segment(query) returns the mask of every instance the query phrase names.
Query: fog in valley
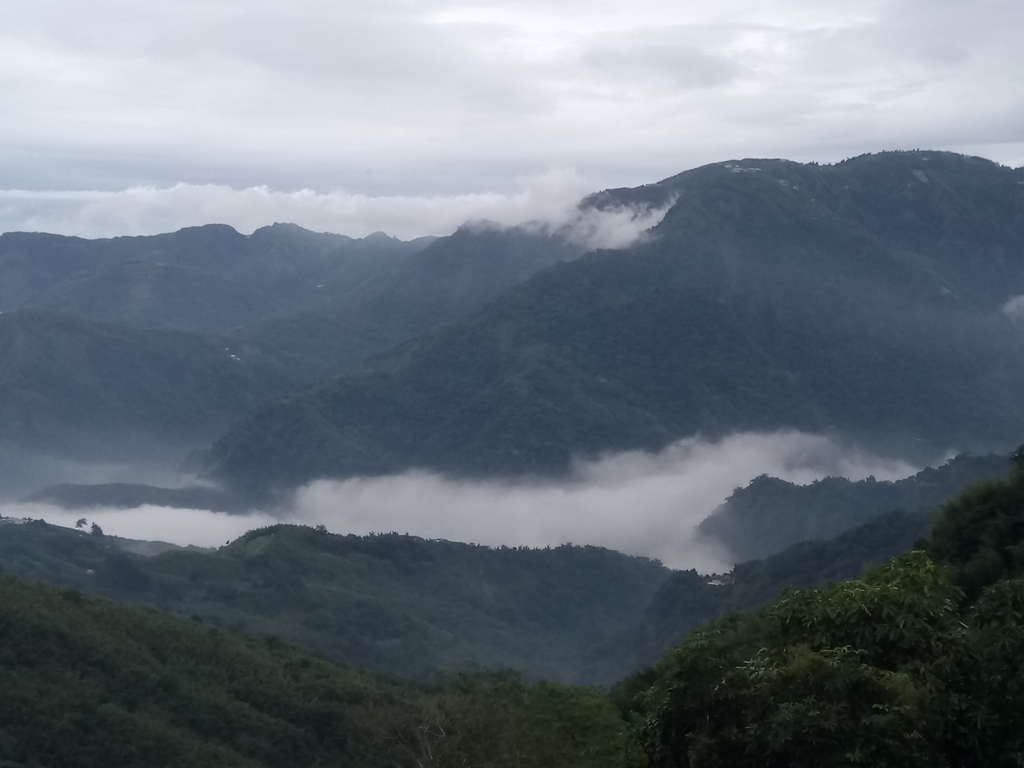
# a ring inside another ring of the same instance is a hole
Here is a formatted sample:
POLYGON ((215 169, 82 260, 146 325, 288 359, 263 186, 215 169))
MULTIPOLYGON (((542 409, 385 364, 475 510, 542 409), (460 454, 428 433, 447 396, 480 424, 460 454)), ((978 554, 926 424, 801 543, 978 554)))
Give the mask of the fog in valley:
POLYGON ((394 532, 495 546, 545 547, 568 543, 595 545, 659 559, 673 568, 694 568, 704 573, 723 572, 732 567, 727 555, 715 542, 697 534, 694 527, 734 490, 764 473, 804 485, 831 474, 858 480, 871 475, 882 481, 911 476, 918 468, 900 460, 879 458, 821 436, 789 431, 769 434, 737 434, 720 441, 686 438, 658 454, 631 452, 577 464, 570 477, 562 481, 466 481, 415 471, 394 476, 317 481, 297 491, 289 509, 271 514, 263 512, 241 515, 151 506, 129 509, 94 508, 65 510, 49 504, 10 502, 0 505, 0 513, 6 517, 44 519, 50 523, 70 527, 83 517, 109 534, 128 538, 164 541, 181 545, 219 546, 251 529, 280 521, 323 526, 335 533, 394 532))

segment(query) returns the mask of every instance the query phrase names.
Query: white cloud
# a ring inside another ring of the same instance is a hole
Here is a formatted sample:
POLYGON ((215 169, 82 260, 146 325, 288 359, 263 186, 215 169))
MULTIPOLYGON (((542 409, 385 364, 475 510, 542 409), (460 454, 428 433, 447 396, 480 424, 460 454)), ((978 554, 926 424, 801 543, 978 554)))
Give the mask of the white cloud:
MULTIPOLYGON (((311 525, 322 524, 335 533, 406 532, 425 537, 497 545, 541 547, 569 542, 602 546, 633 554, 659 558, 669 566, 717 573, 731 567, 728 556, 715 542, 699 536, 694 527, 735 489, 764 473, 805 484, 830 474, 859 479, 871 474, 884 481, 909 476, 916 469, 902 461, 881 459, 848 448, 823 437, 794 432, 768 434, 741 434, 713 442, 691 437, 658 454, 625 453, 578 465, 571 479, 563 482, 457 481, 418 471, 387 477, 315 482, 300 490, 284 520, 311 525)), ((83 515, 109 533, 132 538, 157 539, 180 544, 215 545, 272 521, 268 515, 234 516, 197 511, 149 507, 132 510, 62 510, 44 505, 0 505, 0 514, 12 517, 28 516, 70 526, 83 515)))
POLYGON ((451 234, 459 225, 472 220, 486 220, 506 227, 533 222, 554 229, 564 228, 572 238, 589 247, 622 247, 633 241, 640 232, 658 223, 666 210, 578 210, 578 202, 594 187, 572 170, 558 170, 520 180, 518 190, 505 194, 492 193, 422 196, 377 196, 339 191, 320 193, 307 189, 291 192, 274 190, 264 186, 236 189, 227 186, 177 184, 167 188, 137 187, 118 192, 35 192, 19 190, 0 190, 0 231, 25 230, 91 237, 154 234, 206 223, 226 223, 245 233, 275 221, 293 222, 313 230, 337 232, 359 238, 379 230, 400 238, 451 234))
POLYGON ((1024 102, 1017 79, 1024 57, 1018 38, 1024 19, 1024 6, 1014 0, 984 0, 971 4, 917 0, 870 0, 864 3, 730 0, 715 3, 505 0, 492 3, 417 0, 174 2, 36 0, 0 8, 0 96, 2 103, 0 174, 7 186, 34 190, 172 188, 177 182, 248 188, 344 190, 391 198, 515 192, 518 177, 574 166, 597 187, 632 185, 656 180, 701 163, 749 155, 827 161, 872 150, 915 147, 972 151, 1015 166, 1024 162, 1024 102))

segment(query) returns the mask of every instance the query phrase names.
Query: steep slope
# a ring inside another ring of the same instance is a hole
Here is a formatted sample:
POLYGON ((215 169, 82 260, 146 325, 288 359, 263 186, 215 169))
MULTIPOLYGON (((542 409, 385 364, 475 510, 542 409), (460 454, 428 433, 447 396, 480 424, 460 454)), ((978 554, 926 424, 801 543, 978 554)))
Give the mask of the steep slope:
POLYGON ((299 484, 315 477, 383 473, 422 467, 454 473, 557 473, 567 469, 572 456, 627 449, 657 449, 684 435, 790 427, 843 434, 877 449, 933 455, 940 450, 1006 448, 1024 434, 1024 408, 1015 392, 1024 371, 1024 333, 1003 307, 1024 285, 1024 173, 973 158, 937 153, 889 153, 826 167, 777 161, 745 161, 703 167, 659 183, 659 193, 677 200, 649 239, 623 251, 602 251, 544 270, 472 318, 400 346, 374 362, 375 368, 275 402, 247 418, 214 446, 221 476, 250 489, 299 484))
POLYGON ((585 249, 563 234, 480 224, 462 227, 453 235, 436 239, 424 249, 389 263, 360 284, 341 290, 329 282, 323 286, 326 294, 337 297, 301 310, 280 314, 238 331, 238 338, 250 341, 308 381, 355 368, 363 359, 442 323, 463 318, 543 268, 578 257, 585 249))
POLYGON ((986 477, 1000 477, 1007 473, 1009 466, 1006 456, 991 454, 977 457, 961 454, 940 467, 925 469, 913 476, 893 482, 880 482, 872 478, 854 482, 845 478, 831 477, 803 486, 766 476, 757 477, 745 488, 739 488, 698 527, 700 531, 721 541, 738 561, 766 557, 800 541, 833 537, 886 511, 896 509, 916 510, 935 507, 968 486, 986 477))

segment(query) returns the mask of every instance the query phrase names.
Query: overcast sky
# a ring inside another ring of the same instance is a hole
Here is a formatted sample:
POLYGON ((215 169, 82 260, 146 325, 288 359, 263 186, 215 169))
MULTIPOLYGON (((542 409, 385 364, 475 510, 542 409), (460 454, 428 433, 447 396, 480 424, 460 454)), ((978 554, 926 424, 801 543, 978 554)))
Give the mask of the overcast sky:
POLYGON ((652 182, 701 163, 747 156, 832 161, 869 151, 917 147, 965 151, 1015 166, 1024 165, 1023 4, 1018 0, 631 0, 527 0, 456 2, 445 0, 34 0, 0 5, 0 230, 37 229, 92 235, 151 232, 210 221, 230 222, 244 231, 276 219, 357 235, 381 228, 403 236, 451 231, 453 221, 519 205, 517 216, 530 216, 554 185, 565 198, 590 189, 652 182))

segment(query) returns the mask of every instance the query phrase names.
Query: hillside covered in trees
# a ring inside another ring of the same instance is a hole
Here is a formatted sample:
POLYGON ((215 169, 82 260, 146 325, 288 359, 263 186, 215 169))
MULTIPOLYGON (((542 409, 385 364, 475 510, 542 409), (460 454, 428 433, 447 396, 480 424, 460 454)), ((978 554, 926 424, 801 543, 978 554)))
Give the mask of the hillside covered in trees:
POLYGON ((763 159, 711 165, 681 174, 633 193, 675 202, 648 237, 622 251, 598 251, 539 272, 471 317, 433 330, 372 359, 364 370, 276 400, 241 420, 212 449, 219 476, 240 488, 258 492, 324 477, 393 473, 416 467, 460 475, 565 473, 574 458, 634 449, 657 450, 682 437, 789 428, 840 435, 877 451, 930 458, 947 450, 1008 450, 1024 431, 1024 412, 1015 385, 1024 375, 1024 342, 1011 300, 1024 293, 1024 187, 1022 172, 979 159, 931 151, 867 155, 829 167, 763 159))
POLYGON ((650 669, 623 683, 615 694, 626 710, 633 710, 651 766, 818 766, 822 765, 963 766, 1014 766, 1024 761, 1024 533, 1024 466, 1007 478, 981 481, 946 503, 924 548, 896 558, 855 579, 815 589, 792 589, 758 612, 725 618, 697 631, 650 669))
POLYGON ((984 478, 1004 475, 1008 465, 1004 455, 971 456, 962 454, 939 466, 926 468, 910 477, 895 481, 878 481, 872 477, 854 482, 842 477, 827 477, 806 485, 800 485, 768 476, 757 477, 744 488, 739 488, 698 527, 700 531, 724 544, 738 561, 766 557, 801 541, 832 538, 885 512, 899 509, 913 511, 934 508, 971 484, 984 478))
POLYGON ((150 768, 154 766, 234 766, 252 768, 335 765, 371 768, 441 768, 465 765, 616 768, 631 762, 632 748, 623 722, 611 703, 595 691, 546 683, 525 685, 513 675, 453 675, 416 685, 342 666, 270 638, 245 637, 140 607, 117 604, 69 589, 42 585, 0 574, 0 764, 5 768, 150 768))
MULTIPOLYGON (((526 684, 508 672, 451 671, 408 683, 342 666, 268 637, 241 636, 192 620, 89 596, 73 588, 33 584, 5 573, 0 577, 0 760, 4 766, 196 765, 280 766, 339 762, 357 766, 606 766, 610 768, 706 766, 1014 766, 1024 758, 1024 586, 1024 467, 1006 477, 980 481, 943 505, 932 534, 912 551, 870 569, 861 577, 815 587, 792 587, 754 613, 726 615, 697 630, 653 665, 624 679, 609 694, 551 683, 526 684)), ((702 584, 706 593, 729 596, 717 611, 740 608, 772 582, 798 584, 843 577, 886 548, 897 548, 932 522, 928 516, 895 512, 828 543, 810 542, 767 560, 736 567, 730 584, 702 584)), ((144 570, 115 553, 95 576, 115 589, 148 589, 144 570)), ((699 593, 679 588, 689 575, 675 574, 644 624, 699 593)), ((265 530, 232 545, 257 550, 270 545, 265 530)), ((13 527, 58 535, 39 522, 13 527)), ((40 563, 43 571, 59 571, 59 557, 40 563)), ((302 600, 293 583, 290 600, 302 600)))

